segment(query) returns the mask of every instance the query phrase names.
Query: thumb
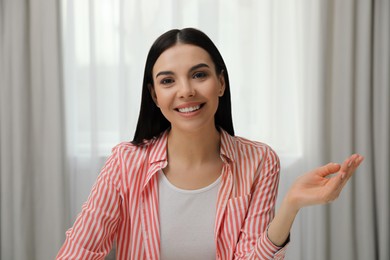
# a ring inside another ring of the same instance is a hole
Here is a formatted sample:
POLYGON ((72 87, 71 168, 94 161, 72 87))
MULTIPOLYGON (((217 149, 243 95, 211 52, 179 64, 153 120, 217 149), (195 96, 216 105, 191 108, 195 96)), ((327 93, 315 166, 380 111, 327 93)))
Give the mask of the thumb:
POLYGON ((331 174, 335 173, 339 171, 341 167, 339 164, 335 163, 329 163, 316 169, 315 170, 318 175, 322 177, 325 177, 331 174))

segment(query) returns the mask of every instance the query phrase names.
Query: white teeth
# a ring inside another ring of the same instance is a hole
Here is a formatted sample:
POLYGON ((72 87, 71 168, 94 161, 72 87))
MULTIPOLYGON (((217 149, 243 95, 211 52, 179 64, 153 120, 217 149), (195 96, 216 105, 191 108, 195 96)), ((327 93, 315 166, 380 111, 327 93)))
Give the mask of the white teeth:
POLYGON ((199 109, 200 109, 200 105, 195 106, 191 107, 179 108, 178 111, 180 112, 187 113, 195 111, 199 109))

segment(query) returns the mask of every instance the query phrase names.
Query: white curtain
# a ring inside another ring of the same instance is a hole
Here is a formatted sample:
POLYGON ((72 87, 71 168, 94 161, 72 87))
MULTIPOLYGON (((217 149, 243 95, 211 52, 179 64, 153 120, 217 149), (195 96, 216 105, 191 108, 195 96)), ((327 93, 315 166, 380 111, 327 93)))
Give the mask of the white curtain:
POLYGON ((66 182, 64 155, 64 126, 60 55, 59 10, 57 1, 53 0, 30 1, 12 0, 1 0, 0 5, 0 170, 0 209, 1 213, 0 224, 0 259, 30 260, 35 259, 53 259, 64 238, 64 230, 67 225, 65 188, 66 182))
POLYGON ((287 171, 301 171, 329 161, 340 162, 346 155, 356 152, 363 154, 366 158, 361 167, 345 189, 339 199, 329 206, 321 206, 303 209, 293 227, 292 244, 288 252, 288 259, 317 259, 321 260, 334 259, 389 259, 390 226, 388 221, 390 217, 389 168, 390 156, 390 83, 389 79, 390 63, 390 1, 335 1, 315 1, 305 7, 307 21, 304 26, 306 41, 302 46, 305 59, 303 78, 304 93, 303 134, 304 151, 302 161, 290 167, 287 171))
POLYGON ((319 144, 324 153, 322 157, 326 160, 340 160, 345 154, 356 152, 364 154, 366 158, 362 168, 348 186, 339 200, 323 211, 317 211, 316 223, 313 223, 312 230, 319 233, 323 228, 323 235, 317 239, 321 247, 326 246, 322 257, 312 254, 317 259, 389 259, 390 254, 388 245, 390 230, 388 220, 390 216, 389 170, 390 152, 390 84, 389 80, 390 62, 390 5, 389 1, 350 1, 327 1, 321 5, 323 26, 321 30, 320 44, 322 51, 320 74, 322 78, 320 101, 322 105, 321 119, 322 125, 321 141, 319 144), (325 224, 322 228, 316 229, 319 223, 325 224))

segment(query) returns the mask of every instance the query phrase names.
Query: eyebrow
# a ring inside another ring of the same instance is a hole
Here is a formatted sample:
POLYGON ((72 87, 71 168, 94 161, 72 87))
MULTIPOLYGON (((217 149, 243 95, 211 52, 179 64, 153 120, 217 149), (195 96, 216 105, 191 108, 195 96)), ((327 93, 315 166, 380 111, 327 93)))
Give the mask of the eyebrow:
MULTIPOLYGON (((204 67, 210 68, 209 65, 208 65, 204 63, 200 63, 200 64, 195 65, 189 69, 190 72, 198 69, 204 67)), ((175 74, 171 71, 162 71, 158 73, 157 72, 156 78, 161 75, 171 75, 175 74)))

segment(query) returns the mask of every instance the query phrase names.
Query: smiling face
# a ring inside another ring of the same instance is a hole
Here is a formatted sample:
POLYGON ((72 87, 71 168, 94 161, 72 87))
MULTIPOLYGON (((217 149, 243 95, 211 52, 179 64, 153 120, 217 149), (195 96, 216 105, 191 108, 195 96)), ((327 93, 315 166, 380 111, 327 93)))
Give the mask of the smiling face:
POLYGON ((225 88, 225 84, 223 75, 217 75, 214 63, 208 53, 203 49, 194 45, 179 43, 164 51, 155 62, 153 69, 153 79, 154 85, 149 88, 154 101, 160 109, 162 113, 171 124, 172 130, 177 131, 177 130, 190 132, 202 130, 215 130, 214 116, 218 107, 219 97, 223 95, 225 88))

